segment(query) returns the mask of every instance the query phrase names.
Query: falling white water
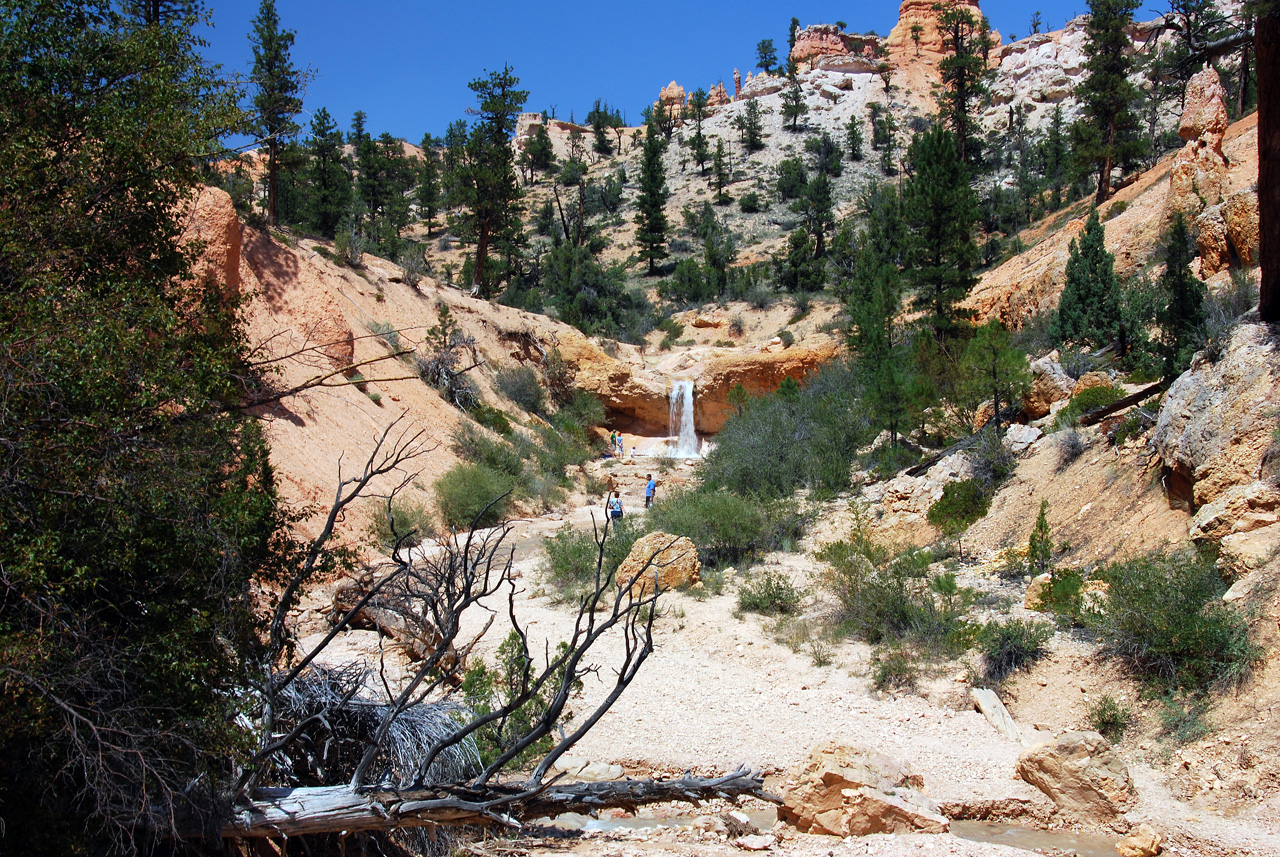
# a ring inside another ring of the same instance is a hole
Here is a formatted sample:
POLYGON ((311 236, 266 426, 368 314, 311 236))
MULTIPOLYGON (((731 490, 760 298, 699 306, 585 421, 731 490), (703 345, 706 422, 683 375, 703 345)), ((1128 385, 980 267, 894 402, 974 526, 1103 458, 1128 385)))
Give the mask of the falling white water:
POLYGON ((699 444, 695 428, 694 413, 694 381, 686 379, 677 379, 672 381, 672 386, 669 396, 669 429, 670 439, 667 444, 673 458, 694 458, 699 456, 699 444))

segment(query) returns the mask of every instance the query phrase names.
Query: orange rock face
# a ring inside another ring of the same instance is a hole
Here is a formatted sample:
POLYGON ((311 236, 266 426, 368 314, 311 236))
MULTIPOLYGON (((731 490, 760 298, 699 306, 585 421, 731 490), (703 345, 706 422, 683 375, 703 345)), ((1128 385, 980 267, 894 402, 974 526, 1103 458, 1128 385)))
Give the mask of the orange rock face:
POLYGON ((826 56, 849 54, 849 49, 843 37, 840 28, 834 25, 821 24, 808 26, 796 35, 796 40, 789 57, 797 63, 826 56))
MULTIPOLYGON (((919 36, 918 49, 921 56, 928 55, 935 58, 944 54, 944 39, 936 24, 941 13, 936 7, 936 0, 903 0, 900 6, 898 23, 894 26, 886 42, 892 56, 897 54, 915 56, 918 44, 912 37, 912 26, 918 24, 923 28, 919 36)), ((970 11, 979 20, 982 15, 977 2, 965 2, 961 1, 957 5, 970 11)))
POLYGON ((1210 66, 1193 77, 1187 87, 1186 105, 1180 122, 1179 135, 1189 143, 1176 155, 1171 172, 1168 205, 1169 217, 1179 212, 1193 219, 1207 207, 1215 205, 1221 201, 1227 184, 1227 163, 1222 150, 1223 139, 1228 125, 1224 90, 1215 69, 1210 66))
POLYGON ((710 91, 708 95, 708 107, 718 107, 726 105, 732 102, 723 83, 717 83, 710 91))
POLYGON ((222 285, 224 294, 229 298, 238 292, 240 286, 241 228, 230 195, 220 188, 202 187, 193 202, 180 240, 181 244, 198 243, 203 246, 193 266, 193 273, 197 280, 209 278, 222 285))
POLYGON ((734 411, 728 400, 729 391, 740 383, 752 397, 775 391, 784 379, 791 378, 802 381, 840 353, 840 346, 834 339, 828 337, 812 345, 801 343, 781 351, 729 356, 709 362, 695 381, 695 423, 700 432, 717 433, 734 411))

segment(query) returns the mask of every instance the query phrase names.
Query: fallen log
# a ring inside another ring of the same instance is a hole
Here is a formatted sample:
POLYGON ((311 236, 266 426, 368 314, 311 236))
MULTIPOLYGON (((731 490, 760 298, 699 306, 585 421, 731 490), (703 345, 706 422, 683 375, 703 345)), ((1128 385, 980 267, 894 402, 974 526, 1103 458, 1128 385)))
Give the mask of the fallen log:
POLYGON ((1092 425, 1117 412, 1138 404, 1156 394, 1163 391, 1169 384, 1163 380, 1108 405, 1090 411, 1080 416, 1078 420, 1079 425, 1084 426, 1092 425))
MULTIPOLYGON (((721 778, 686 776, 672 780, 660 779, 561 784, 553 782, 531 789, 523 783, 487 785, 479 789, 455 786, 413 790, 373 789, 354 791, 349 786, 258 789, 251 801, 238 807, 234 817, 221 826, 222 839, 276 838, 333 833, 369 832, 428 826, 477 826, 498 824, 515 828, 530 820, 568 813, 593 814, 605 808, 633 809, 646 804, 673 802, 699 803, 711 799, 731 799, 749 796, 779 804, 782 800, 764 790, 763 777, 742 769, 721 778)), ((190 830, 190 836, 201 835, 202 831, 190 830)))

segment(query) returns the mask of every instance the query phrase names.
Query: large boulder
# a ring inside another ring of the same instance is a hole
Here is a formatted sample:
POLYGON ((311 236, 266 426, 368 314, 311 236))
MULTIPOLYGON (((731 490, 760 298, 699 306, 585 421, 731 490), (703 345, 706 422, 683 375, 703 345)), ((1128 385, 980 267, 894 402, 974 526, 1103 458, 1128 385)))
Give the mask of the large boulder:
POLYGON ((673 535, 659 531, 647 535, 636 541, 628 555, 619 567, 616 576, 619 587, 624 590, 630 588, 637 596, 648 593, 655 582, 661 591, 699 582, 700 566, 696 546, 686 537, 673 535), (631 585, 640 578, 636 586, 631 585))
POLYGON ((1221 211, 1228 237, 1242 263, 1247 266, 1258 265, 1260 219, 1257 193, 1251 190, 1244 190, 1232 194, 1221 204, 1221 211))
POLYGON ((1223 216, 1221 204, 1206 207, 1196 218, 1195 223, 1197 231, 1197 247, 1201 262, 1200 276, 1206 278, 1226 269, 1230 266, 1230 248, 1228 242, 1228 230, 1223 216))
MULTIPOLYGON (((1237 326, 1216 363, 1198 356, 1191 369, 1176 379, 1166 393, 1151 438, 1164 466, 1164 485, 1172 500, 1183 502, 1195 509, 1212 502, 1233 486, 1246 485, 1260 478, 1263 458, 1272 442, 1275 420, 1270 406, 1280 399, 1280 357, 1269 325, 1248 323, 1237 326)), ((1234 523, 1224 518, 1204 532, 1232 532, 1234 523)))
POLYGON ((1053 404, 1070 398, 1075 388, 1075 382, 1060 365, 1046 357, 1031 362, 1032 382, 1022 401, 1023 410, 1028 419, 1038 419, 1049 414, 1053 404))
POLYGON ((779 819, 806 833, 842 836, 862 836, 880 833, 941 833, 949 830, 949 822, 922 792, 923 778, 913 772, 904 761, 863 746, 827 741, 815 748, 807 759, 788 771, 782 806, 778 811, 779 819))
POLYGON ((1048 796, 1062 814, 1072 820, 1087 823, 1106 823, 1114 820, 1134 804, 1136 796, 1133 784, 1126 767, 1105 738, 1095 731, 1066 732, 1055 740, 1028 748, 1019 756, 1016 766, 1018 776, 1048 796))

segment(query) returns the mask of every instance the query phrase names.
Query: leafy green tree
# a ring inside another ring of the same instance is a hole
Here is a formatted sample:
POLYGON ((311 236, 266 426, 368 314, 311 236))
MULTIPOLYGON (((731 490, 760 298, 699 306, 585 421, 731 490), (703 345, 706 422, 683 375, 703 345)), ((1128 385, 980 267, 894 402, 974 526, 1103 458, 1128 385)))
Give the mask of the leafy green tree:
POLYGON ((976 329, 975 334, 966 345, 961 364, 967 385, 973 395, 971 401, 982 401, 990 394, 994 409, 993 421, 997 434, 1002 428, 1001 417, 1003 409, 1020 400, 1030 386, 1031 376, 1025 355, 1011 345, 1008 333, 997 319, 993 319, 976 329))
POLYGON ((709 97, 706 91, 700 88, 691 94, 687 102, 686 117, 694 122, 694 131, 687 143, 693 158, 701 173, 705 173, 705 166, 711 154, 709 142, 703 130, 703 124, 708 115, 708 101, 709 97))
POLYGON ((850 160, 857 162, 863 160, 864 135, 861 120, 855 115, 850 118, 846 130, 846 137, 850 160))
POLYGON ((641 257, 648 261, 648 274, 653 276, 657 272, 656 263, 668 257, 666 247, 668 223, 665 207, 669 194, 666 184, 663 157, 666 144, 654 122, 650 122, 646 129, 639 182, 639 190, 636 200, 637 213, 635 219, 637 226, 636 241, 642 249, 641 257))
POLYGON ((967 164, 977 163, 980 153, 973 126, 975 105, 987 94, 987 82, 993 73, 987 66, 986 56, 989 49, 989 28, 984 18, 976 17, 968 6, 963 6, 956 0, 946 0, 937 22, 947 54, 938 64, 943 86, 939 107, 942 118, 954 133, 962 161, 967 164))
POLYGON ((1170 226, 1165 242, 1165 256, 1166 268, 1158 282, 1166 303, 1156 319, 1161 331, 1161 346, 1166 378, 1171 378, 1185 370, 1193 354, 1203 343, 1205 336, 1205 311, 1206 285, 1191 272, 1190 265, 1195 256, 1194 245, 1182 214, 1176 214, 1170 226))
POLYGON ((789 121, 791 131, 797 131, 799 118, 807 113, 809 109, 804 99, 800 83, 793 79, 790 85, 783 92, 781 113, 785 120, 789 121))
POLYGON ((254 61, 249 79, 254 91, 253 100, 255 119, 254 130, 267 149, 267 223, 274 226, 277 222, 279 155, 284 146, 300 129, 294 118, 302 108, 300 76, 289 57, 295 34, 290 30, 281 30, 274 0, 261 0, 258 14, 253 21, 252 45, 254 61))
POLYGON ((248 129, 234 94, 200 58, 187 16, 142 24, 109 2, 6 2, 0 34, 0 172, 5 177, 0 221, 0 348, 8 368, 0 377, 0 497, 0 760, 0 799, 5 853, 104 854, 144 849, 171 824, 179 803, 206 813, 246 755, 245 695, 270 664, 258 599, 277 589, 291 569, 290 517, 278 500, 261 426, 241 410, 261 388, 227 284, 192 274, 193 249, 179 244, 213 141, 248 129))
POLYGON ((508 65, 501 71, 490 72, 484 77, 474 79, 468 85, 479 101, 478 118, 467 135, 457 172, 458 203, 466 207, 461 222, 476 241, 474 287, 482 295, 489 296, 510 271, 522 231, 520 199, 522 195, 515 170, 511 142, 517 118, 527 98, 527 91, 515 89, 519 82, 508 65), (506 257, 503 264, 492 266, 490 257, 495 248, 506 257))
POLYGON ((1105 230, 1095 209, 1091 214, 1081 235, 1070 243, 1065 282, 1053 328, 1055 340, 1065 344, 1083 344, 1093 348, 1100 348, 1113 342, 1118 337, 1121 319, 1120 286, 1114 270, 1114 255, 1105 249, 1105 230))
POLYGON ((311 191, 307 220, 310 226, 326 238, 332 239, 348 205, 351 192, 351 178, 347 169, 343 153, 343 135, 326 109, 322 107, 313 116, 310 128, 310 136, 307 141, 309 182, 311 191))
POLYGON ((932 329, 935 341, 941 345, 957 334, 960 324, 972 314, 959 306, 977 281, 973 269, 979 255, 973 234, 977 216, 977 201, 968 181, 968 172, 960 157, 954 134, 939 126, 915 136, 907 153, 914 171, 903 187, 904 219, 912 231, 912 245, 906 261, 905 277, 914 291, 913 306, 923 314, 923 323, 932 329))
POLYGON ((1136 88, 1128 79, 1133 67, 1132 44, 1126 30, 1138 5, 1137 0, 1090 0, 1090 13, 1086 27, 1086 78, 1078 88, 1077 95, 1082 105, 1083 116, 1072 127, 1073 146, 1077 159, 1083 164, 1092 166, 1098 174, 1095 205, 1101 205, 1110 195, 1112 170, 1117 165, 1131 161, 1141 154, 1143 146, 1138 136, 1138 118, 1132 107, 1138 96, 1136 88))
POLYGON ((777 63, 777 53, 772 39, 763 39, 756 45, 757 63, 757 68, 759 68, 766 74, 771 74, 777 63))
POLYGON ((136 21, 148 25, 165 25, 178 26, 200 11, 200 3, 187 0, 127 0, 122 5, 136 21))

